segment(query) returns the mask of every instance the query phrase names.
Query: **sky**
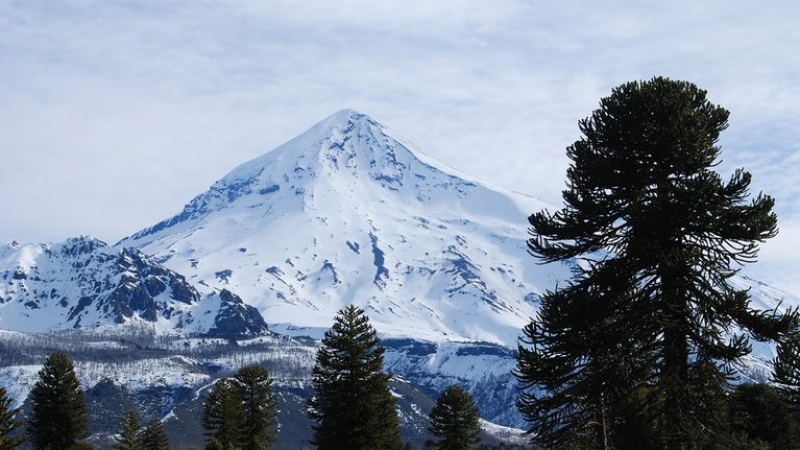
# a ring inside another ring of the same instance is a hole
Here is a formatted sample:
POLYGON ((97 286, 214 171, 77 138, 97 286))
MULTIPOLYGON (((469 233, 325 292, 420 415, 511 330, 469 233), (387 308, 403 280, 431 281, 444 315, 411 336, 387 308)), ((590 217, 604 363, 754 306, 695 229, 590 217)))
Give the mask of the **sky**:
POLYGON ((626 82, 662 76, 689 81, 708 91, 709 100, 731 111, 730 126, 721 136, 722 160, 717 169, 726 178, 739 166, 753 173, 752 190, 774 196, 781 234, 762 246, 758 262, 744 267, 742 273, 800 296, 800 54, 800 1, 627 0, 550 2, 533 0, 325 0, 45 1, 37 2, 0 0, 0 192, 3 200, 0 242, 57 242, 71 236, 90 235, 111 243, 179 212, 186 203, 238 165, 271 150, 338 110, 351 108, 370 115, 435 159, 473 177, 559 205, 569 163, 564 149, 580 137, 577 121, 590 115, 613 88, 626 82))

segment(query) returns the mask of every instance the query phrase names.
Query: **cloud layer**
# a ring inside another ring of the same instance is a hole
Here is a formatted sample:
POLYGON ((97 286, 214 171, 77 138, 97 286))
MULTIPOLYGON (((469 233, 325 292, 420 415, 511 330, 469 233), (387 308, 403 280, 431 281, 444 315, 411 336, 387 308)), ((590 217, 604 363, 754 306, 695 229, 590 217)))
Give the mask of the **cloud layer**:
POLYGON ((795 244, 800 242, 800 194, 795 173, 800 164, 799 61, 800 36, 796 23, 800 7, 790 2, 729 1, 723 9, 713 1, 644 2, 624 1, 603 2, 453 1, 220 1, 108 2, 86 0, 67 2, 0 2, 0 143, 3 156, 0 174, 6 217, 0 225, 0 241, 53 241, 87 233, 112 242, 172 214, 232 168, 279 145, 337 109, 354 108, 376 117, 441 161, 475 177, 558 204, 567 165, 564 148, 579 137, 576 123, 597 107, 599 99, 623 82, 660 75, 689 80, 708 90, 711 100, 731 110, 731 125, 722 138, 724 174, 741 165, 754 173, 754 190, 774 194, 783 233, 765 248, 760 263, 746 269, 748 274, 800 294, 800 283, 793 274, 800 266, 795 244))

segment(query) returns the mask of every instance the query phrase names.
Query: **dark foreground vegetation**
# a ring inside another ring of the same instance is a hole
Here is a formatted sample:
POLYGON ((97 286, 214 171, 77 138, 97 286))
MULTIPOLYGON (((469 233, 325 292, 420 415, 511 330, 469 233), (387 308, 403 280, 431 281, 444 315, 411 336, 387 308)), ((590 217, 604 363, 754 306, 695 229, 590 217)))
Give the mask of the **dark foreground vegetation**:
POLYGON ((726 181, 712 169, 720 163, 719 134, 728 126, 728 111, 707 101, 706 92, 688 82, 657 78, 648 81, 627 83, 613 90, 592 115, 579 123, 583 137, 566 150, 571 161, 562 210, 537 212, 531 216, 530 252, 544 263, 579 259, 572 281, 543 296, 538 316, 525 328, 516 373, 525 390, 517 405, 530 423, 534 441, 547 448, 626 449, 795 449, 793 417, 787 411, 785 428, 775 427, 773 417, 758 413, 760 403, 772 403, 774 412, 786 410, 784 399, 796 405, 798 329, 798 311, 758 311, 751 308, 747 291, 735 289, 729 282, 739 265, 756 260, 758 245, 778 233, 772 198, 762 194, 750 198, 751 175, 740 168, 726 181), (780 388, 777 392, 766 386, 743 386, 735 390, 734 364, 751 352, 750 339, 776 341, 780 349, 773 378, 780 388))

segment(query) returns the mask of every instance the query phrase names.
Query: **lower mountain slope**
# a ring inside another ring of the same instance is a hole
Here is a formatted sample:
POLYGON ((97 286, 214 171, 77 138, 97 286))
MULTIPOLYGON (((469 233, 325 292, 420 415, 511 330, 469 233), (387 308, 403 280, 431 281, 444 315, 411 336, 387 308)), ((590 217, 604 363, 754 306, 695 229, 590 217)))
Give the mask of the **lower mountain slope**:
MULTIPOLYGON (((129 409, 137 410, 147 422, 155 417, 163 422, 174 448, 201 448, 204 443, 202 424, 203 403, 216 380, 231 375, 242 365, 259 364, 267 367, 274 380, 273 388, 279 403, 279 430, 275 450, 309 448, 313 424, 306 416, 306 401, 311 392, 311 371, 317 346, 315 341, 272 336, 264 336, 242 340, 211 338, 184 338, 177 336, 119 332, 109 333, 86 330, 72 330, 47 335, 13 332, 0 332, 0 386, 5 386, 18 407, 29 408, 26 399, 43 361, 51 351, 68 351, 74 362, 90 415, 91 441, 100 449, 112 449, 112 435, 118 429, 120 417, 129 409)), ((437 395, 436 383, 424 379, 421 385, 412 374, 428 361, 435 365, 450 366, 439 375, 436 382, 451 384, 464 374, 452 358, 458 350, 455 346, 438 352, 435 346, 417 351, 416 369, 409 371, 409 377, 395 374, 389 386, 397 402, 403 439, 419 449, 431 437, 427 432, 427 417, 437 395)), ((519 431, 484 422, 484 441, 489 444, 523 441, 519 431)), ((386 342, 389 354, 397 356, 410 342, 386 342)))

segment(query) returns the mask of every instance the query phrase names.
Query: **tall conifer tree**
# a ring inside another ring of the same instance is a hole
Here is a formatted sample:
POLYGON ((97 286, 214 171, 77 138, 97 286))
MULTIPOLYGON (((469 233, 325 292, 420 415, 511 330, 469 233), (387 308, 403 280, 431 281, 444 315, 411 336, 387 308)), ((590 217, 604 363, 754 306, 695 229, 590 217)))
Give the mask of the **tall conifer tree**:
POLYGON ((20 408, 13 408, 13 399, 7 395, 6 389, 0 386, 0 450, 16 450, 19 445, 25 440, 24 436, 20 435, 19 430, 23 423, 17 417, 20 408))
POLYGON ((153 419, 146 424, 141 433, 141 442, 143 450, 170 450, 169 439, 163 424, 159 419, 153 419))
POLYGON ((224 449, 239 447, 243 439, 241 432, 243 421, 242 398, 241 393, 237 385, 232 379, 222 378, 217 381, 209 394, 204 406, 203 423, 209 446, 220 446, 224 449))
MULTIPOLYGON (((718 437, 721 427, 712 408, 727 386, 730 364, 750 352, 747 336, 728 334, 735 326, 759 339, 778 338, 798 324, 796 312, 784 315, 752 311, 746 291, 738 290, 728 281, 736 271, 730 266, 755 260, 759 244, 777 233, 772 197, 764 195, 749 198, 750 173, 738 169, 726 182, 713 169, 719 162, 718 134, 727 127, 728 111, 709 102, 704 91, 687 82, 656 78, 649 81, 628 83, 613 90, 612 95, 601 100, 600 108, 578 124, 583 137, 566 150, 571 161, 564 198, 565 207, 557 212, 541 211, 530 216, 532 238, 528 242, 531 253, 545 263, 582 258, 573 283, 545 296, 549 305, 525 331, 516 374, 529 390, 520 398, 519 408, 544 440, 555 435, 563 424, 597 423, 608 407, 629 394, 613 375, 604 384, 602 374, 629 349, 632 354, 621 361, 635 369, 633 384, 652 387, 656 420, 663 424, 663 445, 669 450, 695 449, 718 437), (600 311, 593 325, 583 316, 587 305, 600 311), (554 399, 557 414, 543 413, 554 399), (564 317, 554 318, 562 302, 564 317), (571 333, 587 333, 582 337, 565 336, 571 333)), ((591 431, 593 441, 609 448, 608 432, 591 431)))
POLYGON ((388 386, 389 376, 382 371, 384 350, 363 309, 351 305, 339 311, 330 330, 326 332, 317 355, 312 380, 314 395, 309 401, 309 417, 315 421, 313 442, 319 450, 334 450, 346 448, 352 450, 399 450, 403 446, 399 433, 399 424, 395 408, 395 403, 388 386))
POLYGON ((31 414, 27 429, 34 448, 38 450, 61 450, 70 448, 81 440, 89 436, 87 412, 82 391, 71 360, 65 353, 55 352, 48 357, 39 373, 39 377, 30 394, 31 414))
POLYGON ((134 411, 130 410, 125 413, 120 420, 118 435, 114 437, 116 443, 112 446, 116 450, 144 450, 143 448, 141 436, 141 423, 138 414, 134 411))
POLYGON ((480 419, 477 408, 470 394, 460 386, 454 385, 444 390, 437 400, 429 416, 429 425, 428 429, 438 440, 431 447, 438 450, 466 450, 477 448, 481 440, 480 435, 480 419))
POLYGON ((242 417, 240 429, 242 450, 264 450, 270 448, 275 440, 277 420, 276 414, 277 402, 271 390, 272 380, 267 370, 260 366, 246 366, 238 370, 234 376, 234 380, 240 392, 239 396, 241 401, 242 417))

